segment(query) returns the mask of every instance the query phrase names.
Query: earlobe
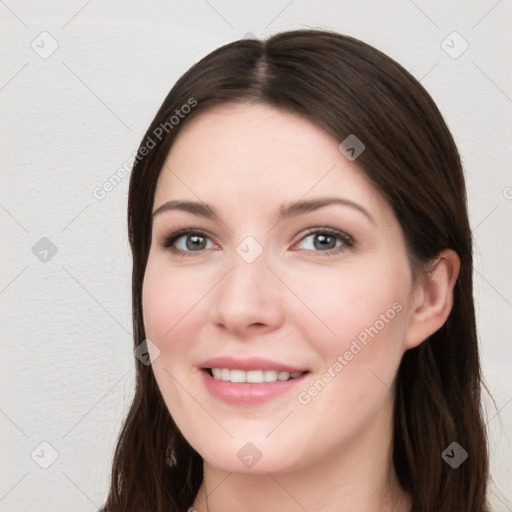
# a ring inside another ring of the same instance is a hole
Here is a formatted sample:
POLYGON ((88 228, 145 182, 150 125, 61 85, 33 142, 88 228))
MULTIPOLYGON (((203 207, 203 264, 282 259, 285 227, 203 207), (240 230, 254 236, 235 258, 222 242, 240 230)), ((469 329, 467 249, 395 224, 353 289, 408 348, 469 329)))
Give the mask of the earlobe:
POLYGON ((405 349, 415 348, 444 325, 451 311, 453 304, 453 292, 460 270, 460 260, 456 252, 450 249, 445 249, 439 254, 430 266, 428 271, 421 283, 415 291, 410 319, 405 341, 405 349))

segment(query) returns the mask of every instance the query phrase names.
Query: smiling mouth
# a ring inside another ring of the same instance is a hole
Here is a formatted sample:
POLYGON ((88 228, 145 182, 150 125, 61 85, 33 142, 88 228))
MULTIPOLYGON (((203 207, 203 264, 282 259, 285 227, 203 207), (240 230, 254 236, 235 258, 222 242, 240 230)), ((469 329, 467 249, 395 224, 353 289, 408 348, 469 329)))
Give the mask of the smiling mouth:
POLYGON ((270 370, 250 370, 246 371, 239 369, 215 368, 205 368, 204 371, 210 375, 213 379, 221 381, 236 383, 269 383, 273 382, 293 380, 302 376, 309 372, 308 371, 294 372, 292 373, 284 371, 270 370))

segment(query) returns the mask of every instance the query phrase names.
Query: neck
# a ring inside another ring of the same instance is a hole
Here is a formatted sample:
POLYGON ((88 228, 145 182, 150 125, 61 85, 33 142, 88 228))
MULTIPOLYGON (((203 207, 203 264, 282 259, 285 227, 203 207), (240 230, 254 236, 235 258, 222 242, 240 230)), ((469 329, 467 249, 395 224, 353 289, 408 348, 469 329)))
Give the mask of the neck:
POLYGON ((411 512, 410 498, 399 485, 392 463, 392 407, 387 407, 369 424, 367 429, 346 443, 335 452, 331 451, 328 456, 307 463, 304 467, 292 471, 273 474, 267 471, 261 471, 257 474, 243 474, 228 472, 204 462, 204 479, 192 507, 198 512, 247 512, 295 510, 333 512, 411 512))

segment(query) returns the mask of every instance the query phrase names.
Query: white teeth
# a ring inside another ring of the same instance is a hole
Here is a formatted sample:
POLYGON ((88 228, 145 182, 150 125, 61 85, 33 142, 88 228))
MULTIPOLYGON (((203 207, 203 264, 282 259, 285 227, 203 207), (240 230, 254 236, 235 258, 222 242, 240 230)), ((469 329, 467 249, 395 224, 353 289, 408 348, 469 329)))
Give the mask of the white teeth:
POLYGON ((265 370, 263 373, 263 381, 266 382, 273 382, 277 380, 277 378, 278 372, 274 370, 265 370))
POLYGON ((305 372, 298 372, 290 373, 285 371, 267 370, 254 370, 246 371, 237 369, 233 370, 222 368, 213 368, 211 369, 214 379, 219 380, 228 381, 236 383, 243 383, 241 382, 253 383, 274 382, 278 380, 283 381, 300 377, 305 372))
POLYGON ((231 370, 230 373, 230 381, 233 382, 237 383, 242 382, 246 382, 246 372, 242 370, 231 370))
POLYGON ((261 370, 255 370, 251 371, 247 371, 246 374, 246 382, 255 383, 260 383, 264 381, 263 376, 263 371, 261 370))

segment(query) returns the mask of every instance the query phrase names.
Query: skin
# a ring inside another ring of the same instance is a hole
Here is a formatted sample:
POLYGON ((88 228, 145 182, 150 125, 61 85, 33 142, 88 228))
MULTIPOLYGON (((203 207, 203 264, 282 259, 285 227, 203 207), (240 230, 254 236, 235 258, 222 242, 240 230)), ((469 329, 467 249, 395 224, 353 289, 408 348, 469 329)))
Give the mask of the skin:
POLYGON ((330 512, 410 511, 410 500, 397 483, 391 460, 392 416, 394 379, 403 353, 421 342, 443 325, 452 306, 452 290, 460 267, 454 251, 441 252, 432 272, 418 283, 412 277, 401 227, 390 207, 357 166, 339 151, 337 140, 307 119, 267 105, 242 103, 222 105, 199 115, 182 129, 169 154, 158 181, 153 211, 172 198, 210 203, 219 213, 220 220, 207 219, 182 211, 169 211, 154 216, 150 251, 143 286, 143 306, 146 334, 160 352, 151 350, 153 372, 172 417, 189 443, 204 458, 204 481, 192 506, 199 511, 268 511, 320 510, 330 512), (203 360, 222 355, 244 358, 256 355, 310 370, 298 389, 258 405, 229 405, 208 394, 198 366, 203 360), (351 206, 333 205, 277 222, 277 212, 281 203, 336 195, 363 206, 373 220, 351 206), (353 341, 398 302, 400 309, 337 373, 332 365, 349 350, 353 341), (161 246, 167 236, 181 228, 200 228, 210 235, 197 250, 186 235, 174 243, 190 256, 182 257, 161 246), (247 236, 252 236, 264 252, 252 263, 245 262, 235 250, 247 236), (314 240, 326 225, 354 237, 352 248, 336 237, 325 247, 314 240), (263 454, 252 468, 244 467, 236 454, 249 441, 263 454), (331 368, 331 380, 307 403, 299 403, 298 393, 307 390, 331 368), (312 234, 306 233, 309 228, 319 228, 312 234))

